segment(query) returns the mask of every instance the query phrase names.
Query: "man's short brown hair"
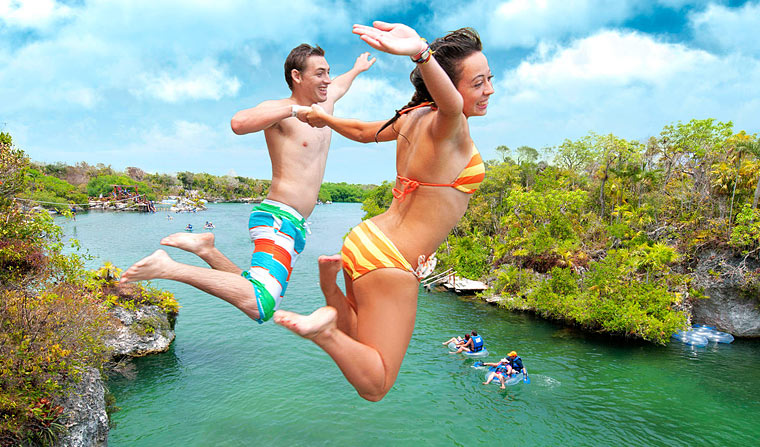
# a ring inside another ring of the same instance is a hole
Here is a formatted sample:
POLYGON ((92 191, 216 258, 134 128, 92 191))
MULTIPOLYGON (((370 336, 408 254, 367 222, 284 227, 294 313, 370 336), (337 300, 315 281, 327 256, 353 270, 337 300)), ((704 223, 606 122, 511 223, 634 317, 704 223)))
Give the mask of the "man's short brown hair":
POLYGON ((313 47, 308 44, 304 43, 291 50, 285 61, 284 68, 285 79, 292 92, 293 84, 291 73, 292 69, 303 71, 306 65, 307 59, 311 56, 324 56, 325 53, 323 49, 317 45, 313 47))

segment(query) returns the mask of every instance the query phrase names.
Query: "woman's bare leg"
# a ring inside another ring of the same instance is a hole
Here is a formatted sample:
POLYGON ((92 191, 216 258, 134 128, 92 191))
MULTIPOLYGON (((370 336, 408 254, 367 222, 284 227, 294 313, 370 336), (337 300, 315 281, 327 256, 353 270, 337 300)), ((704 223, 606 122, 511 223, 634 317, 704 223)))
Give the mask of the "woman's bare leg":
POLYGON ((127 269, 121 277, 121 283, 155 279, 167 279, 186 283, 230 303, 256 321, 260 318, 253 285, 239 274, 225 271, 194 266, 177 262, 170 258, 164 250, 158 250, 151 255, 139 261, 127 269))
POLYGON ((337 311, 331 307, 324 307, 307 316, 280 310, 273 315, 275 322, 313 341, 330 355, 361 397, 371 401, 380 401, 395 382, 414 328, 419 283, 413 275, 403 270, 391 268, 382 268, 369 273, 353 283, 353 290, 357 306, 357 336, 353 338, 337 328, 337 311))
POLYGON ((238 266, 231 261, 215 247, 213 233, 192 234, 190 233, 176 233, 163 238, 160 242, 163 245, 175 247, 195 254, 205 261, 208 265, 214 269, 236 274, 239 275, 243 272, 238 266))
MULTIPOLYGON (((338 253, 337 255, 327 256, 323 255, 318 258, 320 281, 320 286, 325 298, 326 304, 336 309, 337 313, 337 328, 344 332, 351 337, 355 337, 356 333, 356 313, 337 284, 336 280, 336 276, 342 269, 342 261, 341 257, 338 253)), ((351 281, 349 276, 345 273, 345 281, 347 293, 351 293, 351 281)))

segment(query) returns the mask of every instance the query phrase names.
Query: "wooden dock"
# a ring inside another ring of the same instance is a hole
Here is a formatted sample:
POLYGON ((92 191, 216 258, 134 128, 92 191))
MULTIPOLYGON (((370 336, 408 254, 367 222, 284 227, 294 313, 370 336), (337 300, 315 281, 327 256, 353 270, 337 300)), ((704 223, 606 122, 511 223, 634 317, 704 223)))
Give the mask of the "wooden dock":
POLYGON ((446 290, 451 291, 459 295, 473 295, 488 289, 487 285, 480 281, 471 280, 458 275, 452 268, 446 271, 423 280, 422 285, 429 291, 436 287, 441 287, 446 290))

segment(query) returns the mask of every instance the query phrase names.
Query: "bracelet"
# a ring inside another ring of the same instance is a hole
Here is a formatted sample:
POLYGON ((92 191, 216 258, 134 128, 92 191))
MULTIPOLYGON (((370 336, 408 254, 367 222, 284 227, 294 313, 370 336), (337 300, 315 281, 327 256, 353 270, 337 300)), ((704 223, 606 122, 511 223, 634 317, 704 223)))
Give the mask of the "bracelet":
POLYGON ((291 117, 296 117, 299 111, 306 109, 309 110, 312 108, 308 106, 303 106, 295 104, 291 106, 291 117))
POLYGON ((416 55, 411 57, 412 61, 417 64, 423 64, 428 62, 434 53, 434 51, 430 49, 430 45, 426 45, 426 47, 416 55))

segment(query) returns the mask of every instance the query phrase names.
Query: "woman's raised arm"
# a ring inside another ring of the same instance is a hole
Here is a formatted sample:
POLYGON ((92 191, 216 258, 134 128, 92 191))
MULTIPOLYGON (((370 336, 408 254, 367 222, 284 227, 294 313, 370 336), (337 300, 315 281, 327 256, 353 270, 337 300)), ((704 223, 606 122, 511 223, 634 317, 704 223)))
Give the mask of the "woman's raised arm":
POLYGON ((324 127, 325 125, 347 138, 362 143, 391 141, 396 139, 396 135, 394 130, 390 128, 385 129, 375 138, 378 131, 386 121, 366 122, 355 119, 340 118, 329 114, 321 107, 315 104, 310 112, 306 115, 306 119, 309 124, 314 127, 324 127))
MULTIPOLYGON (((440 122, 434 127, 445 132, 454 132, 458 129, 463 109, 463 98, 441 66, 436 61, 433 55, 426 62, 418 64, 426 87, 437 107, 439 114, 436 119, 440 122)), ((372 27, 361 25, 354 25, 353 32, 372 47, 391 54, 406 55, 411 57, 419 55, 428 47, 426 42, 422 40, 415 30, 403 24, 391 24, 375 20, 372 27)))

